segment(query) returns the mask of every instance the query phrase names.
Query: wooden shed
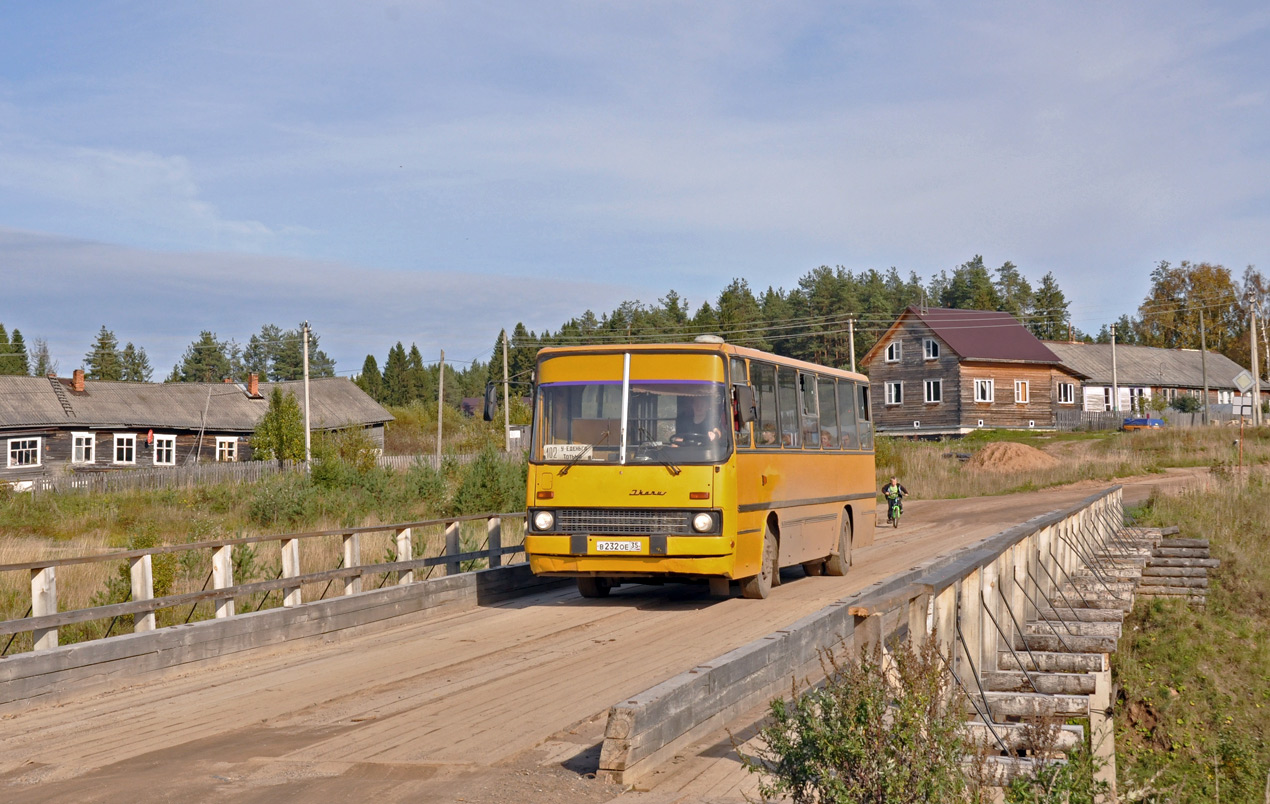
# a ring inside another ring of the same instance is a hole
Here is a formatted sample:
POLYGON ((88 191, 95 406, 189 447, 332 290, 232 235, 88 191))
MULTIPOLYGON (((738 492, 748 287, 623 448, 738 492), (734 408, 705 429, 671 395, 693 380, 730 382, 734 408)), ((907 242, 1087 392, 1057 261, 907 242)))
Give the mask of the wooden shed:
POLYGON ((1064 366, 1057 356, 1007 312, 908 307, 863 358, 862 365, 870 376, 876 429, 881 432, 927 435, 963 434, 980 428, 1055 429, 1059 407, 1077 407, 1081 373, 1064 366))

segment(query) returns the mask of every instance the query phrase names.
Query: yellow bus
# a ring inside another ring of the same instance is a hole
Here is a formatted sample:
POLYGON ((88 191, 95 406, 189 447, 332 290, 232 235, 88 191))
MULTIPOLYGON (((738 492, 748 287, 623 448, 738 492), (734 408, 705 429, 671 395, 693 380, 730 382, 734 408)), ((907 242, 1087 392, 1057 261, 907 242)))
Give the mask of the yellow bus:
POLYGON ((528 469, 526 555, 535 574, 575 577, 582 596, 599 597, 624 582, 708 581, 713 594, 726 596, 737 581, 744 597, 763 599, 780 580, 779 569, 801 564, 808 574, 846 575, 852 548, 872 544, 876 522, 873 438, 866 376, 728 344, 714 336, 703 336, 693 343, 545 348, 537 354, 535 403, 528 469))

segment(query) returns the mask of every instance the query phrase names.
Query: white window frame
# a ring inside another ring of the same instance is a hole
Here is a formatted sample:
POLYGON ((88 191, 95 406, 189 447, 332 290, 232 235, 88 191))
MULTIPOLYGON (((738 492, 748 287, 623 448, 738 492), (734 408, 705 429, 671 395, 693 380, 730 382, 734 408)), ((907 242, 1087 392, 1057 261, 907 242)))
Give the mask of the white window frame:
POLYGON ((923 340, 923 352, 925 360, 937 360, 940 356, 940 345, 938 341, 934 339, 928 338, 923 340))
POLYGON ((1063 405, 1070 405, 1074 404, 1075 396, 1075 384, 1060 382, 1058 385, 1058 404, 1063 405))
POLYGON ((113 439, 113 450, 112 455, 114 464, 123 465, 136 465, 137 437, 136 433, 115 433, 113 439), (119 457, 121 444, 130 452, 130 459, 122 460, 119 457))
POLYGON ((71 463, 76 464, 91 464, 96 462, 96 434, 92 432, 72 432, 72 446, 71 463), (81 439, 85 441, 85 445, 78 443, 81 439))
POLYGON ((1028 380, 1014 380, 1014 400, 1016 404, 1028 404, 1030 401, 1030 388, 1028 380))
POLYGON ((928 379, 924 381, 924 403, 933 405, 942 403, 942 379, 928 379))
POLYGON ((890 363, 897 363, 901 361, 902 357, 902 340, 896 339, 887 345, 885 351, 885 362, 890 363))
POLYGON ((38 467, 42 466, 42 436, 21 436, 7 439, 6 452, 6 466, 10 469, 18 469, 38 467), (34 459, 29 462, 23 462, 18 459, 20 454, 34 459))
POLYGON ((974 380, 974 401, 977 403, 984 403, 991 404, 994 402, 995 390, 993 379, 986 379, 978 378, 974 380), (986 393, 981 393, 981 391, 986 391, 986 393))
POLYGON ((901 381, 887 381, 885 384, 885 404, 889 406, 897 406, 903 404, 903 390, 901 381))
POLYGON ((153 464, 157 466, 176 466, 176 436, 172 434, 155 434, 153 437, 152 452, 153 456, 153 464), (170 456, 169 460, 160 460, 160 441, 167 443, 170 456))
POLYGON ((238 462, 238 457, 237 449, 238 441, 236 437, 218 437, 216 439, 216 462, 238 462))

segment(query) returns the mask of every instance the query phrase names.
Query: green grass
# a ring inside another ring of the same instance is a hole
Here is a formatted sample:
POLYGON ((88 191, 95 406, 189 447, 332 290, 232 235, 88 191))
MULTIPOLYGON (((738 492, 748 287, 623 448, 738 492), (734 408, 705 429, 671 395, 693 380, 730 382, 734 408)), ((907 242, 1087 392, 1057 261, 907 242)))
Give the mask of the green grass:
POLYGON ((1222 560, 1222 566, 1211 573, 1207 607, 1160 599, 1140 601, 1126 622, 1119 653, 1112 658, 1120 691, 1116 709, 1118 765, 1122 789, 1144 794, 1140 800, 1166 802, 1262 802, 1270 766, 1270 532, 1270 490, 1263 474, 1244 482, 1224 476, 1208 488, 1155 498, 1139 513, 1145 522, 1161 525, 1178 524, 1182 537, 1210 539, 1213 556, 1222 560))

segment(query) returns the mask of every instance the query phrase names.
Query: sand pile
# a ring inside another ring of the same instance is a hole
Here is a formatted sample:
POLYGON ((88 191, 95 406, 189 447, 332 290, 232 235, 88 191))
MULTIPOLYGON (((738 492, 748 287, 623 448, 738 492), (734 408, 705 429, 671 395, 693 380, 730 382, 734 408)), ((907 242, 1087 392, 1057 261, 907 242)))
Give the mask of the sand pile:
POLYGON ((967 463, 971 467, 992 471, 1014 471, 1044 469, 1057 465, 1060 461, 1035 448, 1015 442, 995 442, 978 451, 967 463))

